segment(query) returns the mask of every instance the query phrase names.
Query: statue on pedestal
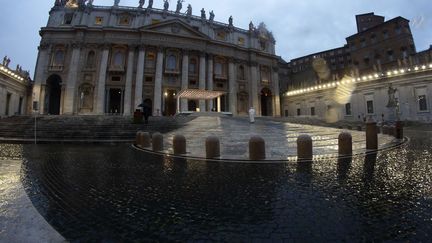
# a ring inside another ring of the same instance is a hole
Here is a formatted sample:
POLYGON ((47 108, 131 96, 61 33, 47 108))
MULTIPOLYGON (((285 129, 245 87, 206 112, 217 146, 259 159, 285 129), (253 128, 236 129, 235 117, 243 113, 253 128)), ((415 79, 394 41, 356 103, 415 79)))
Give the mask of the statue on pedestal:
POLYGON ((254 31, 255 28, 253 23, 252 20, 249 24, 249 31, 254 31))
POLYGON ((143 8, 144 3, 145 5, 145 0, 140 0, 139 3, 138 9, 139 8, 143 8))
POLYGON ((114 0, 114 6, 119 6, 120 0, 114 0))
POLYGON ((152 8, 153 6, 153 0, 149 0, 149 3, 147 8, 152 8))
POLYGON ((229 26, 233 26, 233 18, 234 17, 230 16, 228 22, 229 20, 229 26))
POLYGON ((188 17, 192 16, 192 7, 190 3, 187 8, 187 9, 186 13, 188 17))
POLYGON ((206 18, 206 13, 204 8, 202 8, 201 13, 201 17, 204 21, 206 18))
POLYGON ((168 11, 169 5, 169 4, 168 0, 164 0, 164 11, 168 11))
POLYGON ((174 12, 179 13, 180 13, 180 12, 182 8, 182 3, 185 1, 183 0, 178 0, 177 3, 176 11, 174 12))
POLYGON ((7 58, 8 60, 7 56, 4 56, 2 64, 4 66, 6 66, 7 58))
POLYGON ((215 15, 213 11, 214 10, 210 11, 210 16, 209 21, 211 22, 215 21, 214 20, 215 15))

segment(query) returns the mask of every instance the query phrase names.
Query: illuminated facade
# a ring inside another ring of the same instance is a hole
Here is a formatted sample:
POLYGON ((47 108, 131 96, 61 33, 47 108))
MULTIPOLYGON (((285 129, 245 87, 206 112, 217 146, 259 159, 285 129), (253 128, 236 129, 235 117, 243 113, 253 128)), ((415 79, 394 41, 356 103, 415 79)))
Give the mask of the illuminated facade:
POLYGON ((16 70, 12 70, 9 66, 10 60, 6 62, 7 56, 2 64, 0 64, 0 117, 4 117, 8 116, 28 114, 31 110, 31 81, 29 78, 28 72, 24 71, 18 66, 16 70))
POLYGON ((284 116, 301 117, 314 117, 331 121, 343 120, 362 121, 367 117, 372 117, 379 121, 387 121, 399 118, 405 120, 432 121, 431 105, 432 93, 432 49, 417 53, 409 26, 409 21, 400 17, 384 22, 384 17, 370 13, 356 16, 358 33, 347 38, 347 46, 317 53, 294 59, 288 65, 290 72, 286 83, 282 84, 284 92, 282 108, 284 116), (321 69, 327 70, 323 76, 321 69))
POLYGON ((183 112, 190 111, 216 111, 227 112, 237 115, 246 114, 250 106, 254 106, 261 116, 280 116, 280 109, 278 65, 280 58, 275 55, 275 40, 263 23, 255 27, 251 22, 248 31, 234 26, 232 17, 227 24, 215 22, 213 11, 208 19, 203 8, 200 16, 192 16, 192 7, 188 6, 186 13, 179 13, 182 7, 180 0, 176 11, 170 11, 166 5, 163 9, 156 9, 151 6, 144 7, 141 0, 139 7, 124 7, 115 2, 114 6, 94 6, 91 1, 57 1, 51 11, 47 26, 41 29, 41 41, 35 73, 34 99, 39 103, 40 112, 44 114, 117 114, 130 115, 143 102, 151 106, 153 115, 174 115, 178 109, 183 112), (176 96, 185 89, 194 89, 224 92, 222 96, 214 100, 180 99, 179 105, 176 96))

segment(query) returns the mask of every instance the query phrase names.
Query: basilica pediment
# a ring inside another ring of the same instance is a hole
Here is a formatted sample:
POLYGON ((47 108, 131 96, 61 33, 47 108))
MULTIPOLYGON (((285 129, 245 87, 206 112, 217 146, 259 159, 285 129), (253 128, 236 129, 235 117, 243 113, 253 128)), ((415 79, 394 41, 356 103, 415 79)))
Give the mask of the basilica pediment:
POLYGON ((162 22, 143 27, 139 30, 143 31, 160 32, 158 33, 171 34, 178 35, 187 37, 191 37, 209 39, 209 37, 198 30, 197 30, 193 28, 189 25, 180 20, 171 20, 163 22, 162 22))

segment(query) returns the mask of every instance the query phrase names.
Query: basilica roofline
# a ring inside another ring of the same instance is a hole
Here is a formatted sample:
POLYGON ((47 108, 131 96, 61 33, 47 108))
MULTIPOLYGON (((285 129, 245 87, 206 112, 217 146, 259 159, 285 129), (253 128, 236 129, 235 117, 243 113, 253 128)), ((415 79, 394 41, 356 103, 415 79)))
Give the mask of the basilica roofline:
POLYGON ((171 10, 167 10, 156 8, 144 8, 125 6, 107 6, 93 5, 91 6, 85 6, 85 8, 70 8, 58 6, 54 6, 51 11, 63 10, 70 11, 84 11, 88 13, 92 11, 107 11, 111 12, 114 11, 131 13, 142 14, 158 13, 162 14, 166 14, 172 16, 179 16, 185 19, 189 19, 197 21, 203 21, 216 27, 232 28, 232 30, 247 34, 251 31, 233 26, 229 24, 213 20, 205 19, 201 17, 196 15, 192 15, 188 16, 186 13, 176 12, 171 10))
MULTIPOLYGON (((266 58, 280 58, 280 56, 258 50, 255 48, 244 47, 223 41, 212 39, 198 31, 195 32, 201 36, 186 36, 169 33, 162 33, 151 29, 159 24, 154 24, 156 25, 144 26, 138 28, 128 29, 113 26, 103 27, 95 27, 83 25, 67 26, 61 28, 55 27, 43 27, 40 31, 40 35, 42 37, 41 45, 52 44, 62 44, 64 45, 81 43, 94 44, 104 46, 108 44, 113 45, 143 46, 172 48, 171 43, 165 43, 158 41, 150 41, 145 37, 145 41, 141 41, 141 34, 151 34, 155 36, 167 36, 175 38, 198 40, 204 45, 199 48, 195 46, 180 45, 176 46, 181 49, 185 49, 192 51, 205 52, 217 56, 222 54, 217 51, 211 51, 211 45, 222 46, 251 54, 254 54, 266 58), (86 34, 93 33, 100 34, 110 32, 121 34, 123 33, 134 34, 138 35, 135 38, 131 39, 122 38, 120 39, 116 37, 104 38, 104 40, 96 41, 92 37, 88 38, 81 36, 80 39, 76 39, 76 36, 66 37, 60 39, 55 35, 51 37, 51 35, 43 36, 48 33, 71 33, 71 32, 75 34, 80 32, 86 34)), ((181 23, 187 27, 189 26, 181 20, 176 20, 172 21, 162 22, 161 24, 168 23, 181 23)))

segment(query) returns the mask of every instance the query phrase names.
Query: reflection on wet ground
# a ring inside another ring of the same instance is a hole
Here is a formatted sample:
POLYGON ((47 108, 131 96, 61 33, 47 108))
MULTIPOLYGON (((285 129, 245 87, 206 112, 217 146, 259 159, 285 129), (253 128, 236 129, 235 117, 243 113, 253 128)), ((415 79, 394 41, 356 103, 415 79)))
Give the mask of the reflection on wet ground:
POLYGON ((43 217, 68 240, 89 242, 98 241, 119 242, 138 240, 182 241, 189 240, 239 241, 260 240, 359 241, 430 241, 432 229, 432 177, 431 134, 408 134, 412 141, 397 149, 363 157, 356 157, 351 160, 323 160, 310 164, 287 163, 283 164, 250 164, 222 163, 168 159, 139 152, 128 146, 81 146, 27 145, 23 147, 23 161, 22 180, 27 193, 43 217))
MULTIPOLYGON (((247 118, 209 117, 202 116, 191 121, 185 126, 164 135, 165 149, 164 153, 173 154, 172 145, 172 141, 175 134, 180 134, 184 135, 187 141, 187 156, 192 157, 205 158, 205 140, 210 135, 214 135, 220 139, 221 147, 221 159, 230 160, 247 160, 249 157, 248 141, 252 135, 257 135, 263 138, 266 143, 266 156, 267 160, 284 160, 297 161, 297 139, 299 135, 306 134, 310 135, 313 140, 313 151, 315 159, 319 159, 331 157, 337 157, 338 151, 338 135, 345 130, 332 128, 325 128, 317 126, 287 123, 264 119, 258 119, 254 124, 250 124, 247 118)), ((352 134, 353 140, 353 154, 365 153, 366 147, 365 131, 348 131, 352 134)), ((379 148, 385 148, 393 146, 396 142, 393 136, 379 134, 378 137, 379 148)))

